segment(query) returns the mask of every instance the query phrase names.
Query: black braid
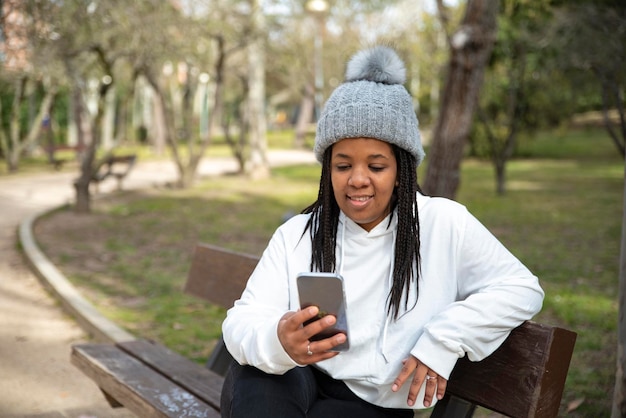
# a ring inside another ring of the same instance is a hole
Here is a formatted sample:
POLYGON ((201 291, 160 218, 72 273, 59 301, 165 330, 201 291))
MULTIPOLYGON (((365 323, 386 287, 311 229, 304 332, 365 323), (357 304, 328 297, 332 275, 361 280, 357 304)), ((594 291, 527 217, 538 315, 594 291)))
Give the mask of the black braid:
POLYGON ((305 230, 309 229, 312 241, 311 271, 332 272, 335 270, 336 264, 335 249, 340 210, 334 197, 334 193, 331 180, 331 171, 330 167, 331 159, 331 151, 332 147, 328 147, 324 154, 318 196, 317 200, 311 205, 303 210, 302 213, 311 213, 312 215, 306 225, 305 230))
MULTIPOLYGON (((418 281, 420 266, 420 253, 419 224, 416 194, 420 189, 417 182, 417 166, 415 158, 402 148, 392 145, 398 168, 398 183, 392 201, 393 208, 398 207, 398 230, 396 234, 393 280, 392 287, 388 296, 388 313, 397 319, 400 312, 400 306, 404 295, 404 311, 408 310, 408 295, 411 290, 412 282, 415 282, 415 292, 419 296, 418 281)), ((312 243, 311 271, 334 272, 336 265, 335 251, 339 214, 340 210, 334 196, 331 179, 331 146, 324 153, 318 196, 316 201, 301 212, 311 213, 311 217, 307 223, 305 229, 310 231, 312 243)))
POLYGON ((398 185, 395 192, 398 221, 395 249, 393 283, 388 299, 388 314, 393 314, 394 320, 398 318, 401 302, 404 294, 404 310, 408 311, 408 296, 411 290, 412 283, 415 282, 416 301, 419 294, 418 280, 420 268, 420 230, 416 194, 420 190, 417 181, 417 166, 415 158, 408 152, 392 144, 398 168, 398 185))

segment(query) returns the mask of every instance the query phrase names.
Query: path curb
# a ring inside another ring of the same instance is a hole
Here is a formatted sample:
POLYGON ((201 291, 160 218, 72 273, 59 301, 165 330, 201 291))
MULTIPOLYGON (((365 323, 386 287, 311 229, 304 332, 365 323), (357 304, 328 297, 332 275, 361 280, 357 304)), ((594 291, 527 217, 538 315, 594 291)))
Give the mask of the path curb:
POLYGON ((64 205, 30 216, 19 224, 19 241, 26 259, 32 269, 46 288, 53 293, 60 302, 63 308, 78 322, 81 327, 97 341, 114 343, 136 339, 136 337, 119 327, 114 323, 106 318, 89 302, 79 292, 45 255, 40 249, 34 238, 33 230, 36 222, 42 216, 67 206, 64 205))

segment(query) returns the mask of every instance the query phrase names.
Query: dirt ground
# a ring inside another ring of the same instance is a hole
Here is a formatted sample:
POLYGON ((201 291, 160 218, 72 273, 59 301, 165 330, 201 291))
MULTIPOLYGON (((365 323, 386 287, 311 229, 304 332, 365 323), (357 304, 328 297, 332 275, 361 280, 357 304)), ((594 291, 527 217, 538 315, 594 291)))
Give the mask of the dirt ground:
POLYGON ((26 218, 52 206, 62 204, 67 197, 71 196, 70 177, 60 173, 44 173, 40 175, 4 177, 0 179, 0 374, 0 416, 4 418, 14 417, 63 418, 124 418, 134 416, 125 409, 111 409, 97 386, 69 362, 71 346, 76 343, 87 341, 88 337, 72 318, 68 317, 60 308, 58 303, 44 288, 39 280, 31 271, 17 245, 18 224, 26 218))

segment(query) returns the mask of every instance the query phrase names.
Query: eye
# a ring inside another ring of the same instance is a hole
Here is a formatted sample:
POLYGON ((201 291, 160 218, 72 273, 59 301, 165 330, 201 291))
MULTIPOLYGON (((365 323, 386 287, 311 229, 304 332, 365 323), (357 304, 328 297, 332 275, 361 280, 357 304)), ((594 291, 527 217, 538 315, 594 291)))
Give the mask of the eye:
POLYGON ((385 166, 381 166, 375 165, 376 166, 371 166, 369 167, 371 171, 376 172, 380 172, 384 171, 386 167, 385 166))
POLYGON ((342 164, 337 164, 335 165, 335 169, 338 171, 345 171, 349 169, 350 167, 350 165, 349 164, 341 163, 342 164))

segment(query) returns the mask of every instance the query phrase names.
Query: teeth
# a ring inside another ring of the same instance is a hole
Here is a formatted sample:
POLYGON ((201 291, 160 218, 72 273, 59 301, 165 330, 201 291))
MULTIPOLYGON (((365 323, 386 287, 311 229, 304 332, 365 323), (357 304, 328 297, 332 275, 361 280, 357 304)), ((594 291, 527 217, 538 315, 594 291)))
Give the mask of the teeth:
POLYGON ((351 200, 360 201, 362 202, 367 200, 370 198, 367 196, 363 197, 351 197, 351 200))

